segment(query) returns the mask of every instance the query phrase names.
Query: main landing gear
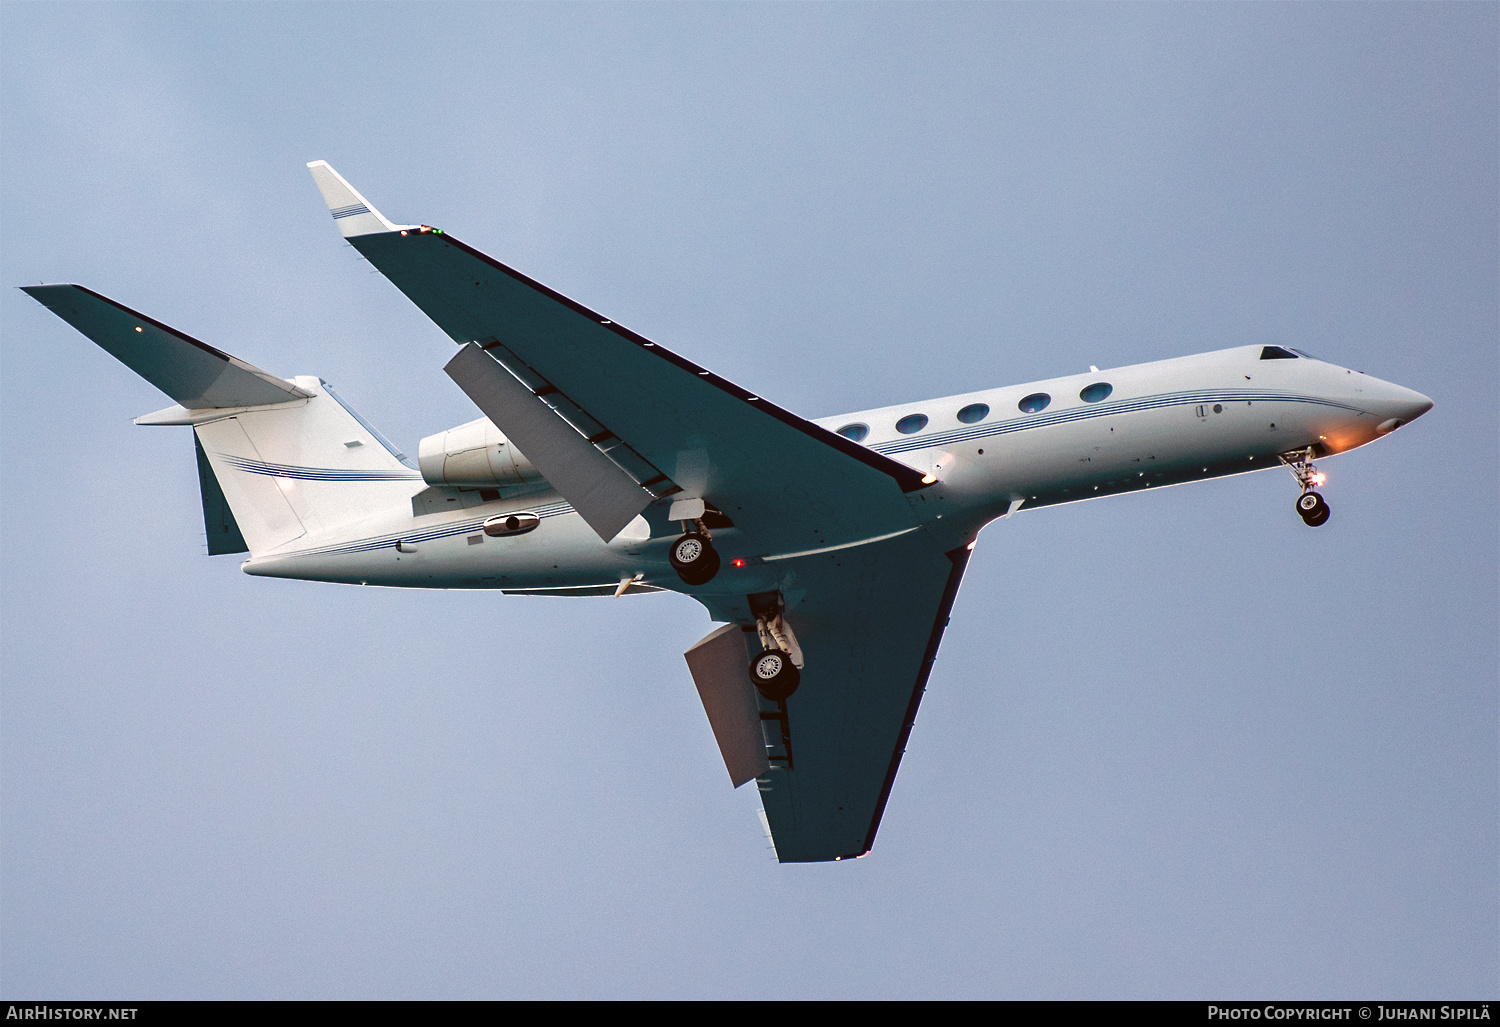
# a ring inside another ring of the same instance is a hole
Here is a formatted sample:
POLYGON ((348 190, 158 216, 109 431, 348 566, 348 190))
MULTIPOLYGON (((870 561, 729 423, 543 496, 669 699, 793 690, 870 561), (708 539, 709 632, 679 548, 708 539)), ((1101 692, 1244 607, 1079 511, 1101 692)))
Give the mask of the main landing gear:
POLYGON ((701 519, 683 524, 693 526, 672 545, 669 555, 670 563, 684 583, 695 586, 705 584, 715 576, 720 566, 720 558, 711 543, 711 535, 701 519))
POLYGON ((1327 522, 1331 514, 1329 504, 1315 489, 1326 481, 1326 476, 1317 470, 1312 462, 1313 452, 1312 446, 1280 455, 1280 459, 1297 479, 1303 490, 1296 502, 1297 512, 1308 526, 1317 527, 1327 522))
POLYGON ((773 615, 757 613, 757 631, 763 648, 749 663, 749 676, 756 689, 768 700, 775 702, 785 700, 795 692, 800 682, 800 669, 803 665, 802 654, 794 634, 777 610, 773 615))

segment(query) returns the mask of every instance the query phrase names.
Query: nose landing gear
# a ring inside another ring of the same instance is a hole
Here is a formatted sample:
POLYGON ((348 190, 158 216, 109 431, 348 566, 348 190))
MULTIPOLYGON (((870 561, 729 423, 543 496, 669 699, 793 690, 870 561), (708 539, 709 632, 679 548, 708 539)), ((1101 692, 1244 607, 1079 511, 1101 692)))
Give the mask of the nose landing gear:
POLYGON ((1316 527, 1321 525, 1329 519, 1331 512, 1328 504, 1321 495, 1314 491, 1308 491, 1301 494, 1296 503, 1297 512, 1309 526, 1316 527))
POLYGON ((1281 454, 1279 458, 1297 479, 1303 490, 1296 502, 1296 510, 1307 525, 1317 527, 1327 522, 1331 514, 1330 506, 1322 496, 1314 490, 1326 480, 1326 476, 1317 470, 1312 461, 1313 453, 1312 446, 1304 449, 1281 454))

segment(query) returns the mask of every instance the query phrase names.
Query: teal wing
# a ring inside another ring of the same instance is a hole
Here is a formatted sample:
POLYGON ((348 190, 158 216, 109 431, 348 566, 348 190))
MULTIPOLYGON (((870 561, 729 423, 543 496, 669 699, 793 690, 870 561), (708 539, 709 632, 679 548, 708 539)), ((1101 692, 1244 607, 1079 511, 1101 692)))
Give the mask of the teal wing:
POLYGON ((885 542, 796 559, 785 581, 786 619, 795 632, 805 658, 799 689, 781 705, 760 701, 772 767, 756 780, 779 861, 786 862, 826 861, 863 855, 872 846, 970 553, 965 547, 944 554, 926 532, 918 531, 885 542))
POLYGON ((449 236, 431 229, 357 234, 348 241, 458 343, 475 343, 538 393, 562 398, 562 409, 580 411, 588 426, 583 435, 616 438, 687 495, 712 502, 770 553, 797 552, 869 538, 915 526, 918 520, 905 494, 924 488, 922 473, 821 428, 655 344, 449 236))
MULTIPOLYGON (((590 500, 603 538, 643 503, 669 496, 704 500, 726 513, 774 565, 786 616, 806 659, 799 690, 781 703, 758 700, 770 769, 756 778, 779 860, 791 863, 861 856, 873 843, 968 556, 967 548, 945 552, 922 527, 916 509, 930 480, 916 470, 823 429, 698 366, 436 229, 391 224, 329 167, 309 165, 345 238, 463 348, 447 371, 484 410, 514 426, 561 475, 556 485, 590 500), (628 476, 624 488, 579 445, 581 439, 596 447, 628 476), (601 499, 582 495, 590 483, 611 494, 601 499)), ((699 596, 717 617, 751 625, 748 608, 762 596, 699 596)))
POLYGON ((508 268, 446 234, 416 230, 353 236, 348 240, 456 341, 484 349, 540 397, 556 396, 583 436, 617 438, 688 494, 711 501, 776 559, 786 614, 806 656, 800 688, 783 706, 761 701, 772 768, 756 780, 778 856, 784 862, 824 861, 862 855, 873 842, 967 558, 967 549, 945 553, 921 527, 909 494, 924 488, 923 475, 791 414, 508 268))

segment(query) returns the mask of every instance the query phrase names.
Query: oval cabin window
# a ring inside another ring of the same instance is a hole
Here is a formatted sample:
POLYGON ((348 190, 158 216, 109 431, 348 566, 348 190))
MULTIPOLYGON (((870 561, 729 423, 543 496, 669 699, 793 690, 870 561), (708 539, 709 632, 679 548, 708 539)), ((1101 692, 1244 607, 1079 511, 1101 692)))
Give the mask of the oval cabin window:
POLYGON ((1082 390, 1079 395, 1084 402, 1091 403, 1099 402, 1109 397, 1112 392, 1112 384, 1100 382, 1089 385, 1082 390))
POLYGON ((987 404, 977 403, 963 407, 957 414, 957 418, 961 423, 972 424, 981 421, 989 414, 990 408, 987 404))
POLYGON ((853 423, 839 428, 836 433, 854 442, 858 443, 862 442, 869 434, 869 427, 861 423, 853 423))
POLYGON ((1025 413, 1035 413, 1043 410, 1050 404, 1051 396, 1042 392, 1026 396, 1019 402, 1018 409, 1025 413))
POLYGON ((922 430, 928 424, 929 418, 924 414, 917 413, 905 416, 896 423, 896 429, 902 434, 913 434, 922 430))

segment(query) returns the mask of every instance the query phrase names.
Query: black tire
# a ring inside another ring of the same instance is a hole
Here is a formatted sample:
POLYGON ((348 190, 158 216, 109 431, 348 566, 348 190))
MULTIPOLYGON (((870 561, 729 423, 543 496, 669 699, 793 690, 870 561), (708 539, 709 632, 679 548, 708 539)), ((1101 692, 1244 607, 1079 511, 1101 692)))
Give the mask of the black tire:
POLYGON ((762 650, 749 664, 749 677, 762 696, 771 701, 785 700, 795 692, 800 682, 800 672, 792 663, 788 654, 778 649, 762 650))
POLYGON ((713 579, 720 567, 720 558, 707 537, 697 532, 689 532, 674 542, 669 553, 669 560, 681 579, 688 585, 702 585, 713 579))
POLYGON ((1301 494, 1296 502, 1296 509, 1300 516, 1307 521, 1321 516, 1323 520, 1327 519, 1328 504, 1319 493, 1310 490, 1301 494))
POLYGON ((1317 513, 1305 516, 1303 519, 1310 527, 1319 527, 1328 521, 1331 515, 1331 510, 1326 501, 1317 513))

